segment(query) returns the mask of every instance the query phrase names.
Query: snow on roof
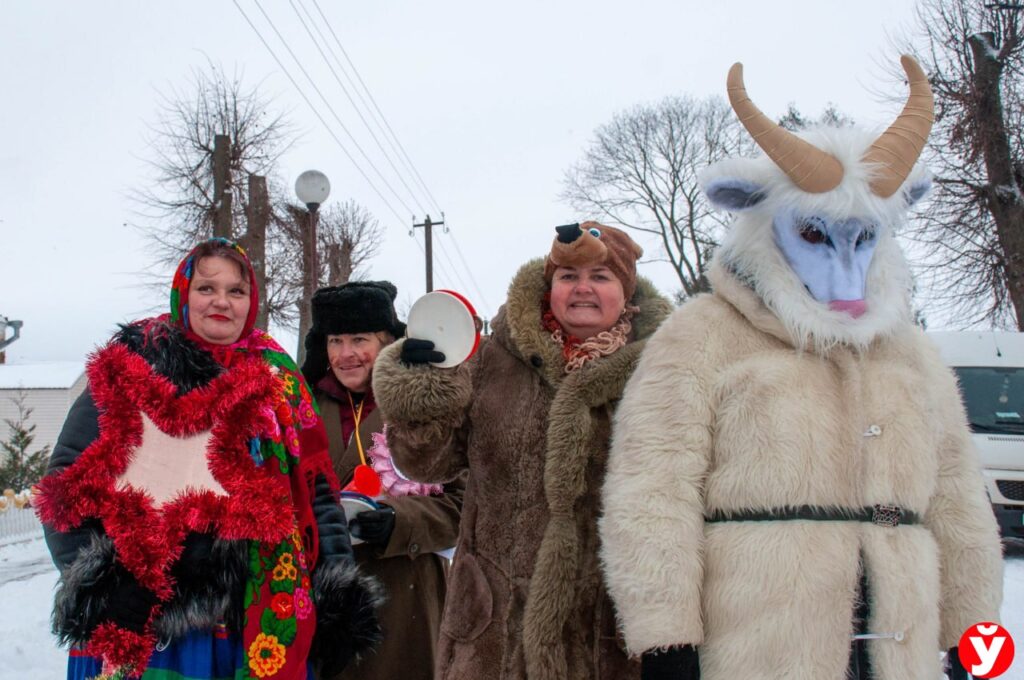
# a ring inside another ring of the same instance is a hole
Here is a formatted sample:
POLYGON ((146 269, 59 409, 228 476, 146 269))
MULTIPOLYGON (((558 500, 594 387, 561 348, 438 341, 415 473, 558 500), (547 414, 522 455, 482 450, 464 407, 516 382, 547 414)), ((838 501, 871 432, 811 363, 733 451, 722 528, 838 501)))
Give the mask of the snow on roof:
POLYGON ((0 364, 0 389, 44 389, 48 388, 65 389, 72 387, 79 378, 84 373, 85 365, 83 361, 61 361, 18 364, 0 364))
POLYGON ((1024 367, 1024 332, 985 331, 935 332, 929 331, 928 335, 938 347, 943 358, 947 365, 957 367, 1024 367))

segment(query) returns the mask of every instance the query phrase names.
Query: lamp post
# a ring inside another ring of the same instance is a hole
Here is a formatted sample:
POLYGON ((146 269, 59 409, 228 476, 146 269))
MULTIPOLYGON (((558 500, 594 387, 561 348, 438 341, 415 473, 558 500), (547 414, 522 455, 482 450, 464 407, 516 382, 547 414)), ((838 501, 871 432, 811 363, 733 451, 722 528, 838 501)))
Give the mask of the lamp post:
POLYGON ((311 326, 311 300, 318 283, 317 242, 317 229, 318 209, 330 194, 330 184, 328 178, 322 172, 315 170, 307 170, 299 175, 295 184, 295 193, 299 200, 306 205, 308 216, 308 228, 302 231, 303 253, 302 257, 303 271, 303 287, 300 308, 300 318, 297 357, 297 362, 301 366, 305 357, 304 339, 311 326))

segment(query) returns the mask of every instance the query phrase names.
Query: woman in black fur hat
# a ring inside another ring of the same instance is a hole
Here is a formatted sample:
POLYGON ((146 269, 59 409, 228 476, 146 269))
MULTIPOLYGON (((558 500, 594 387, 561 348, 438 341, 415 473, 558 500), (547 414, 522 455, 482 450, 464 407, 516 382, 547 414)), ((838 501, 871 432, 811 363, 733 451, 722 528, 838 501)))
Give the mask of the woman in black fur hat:
POLYGON ((463 480, 443 485, 420 484, 405 479, 393 464, 384 439, 384 425, 372 395, 371 381, 374 362, 381 349, 403 335, 406 327, 398 320, 393 303, 398 291, 389 281, 354 282, 318 290, 312 299, 312 328, 305 340, 306 359, 301 370, 314 391, 328 434, 330 457, 342 486, 376 496, 380 507, 348 517, 353 538, 364 541, 354 547, 357 561, 365 572, 375 575, 387 588, 388 601, 379 612, 385 639, 375 653, 353 663, 337 678, 427 680, 433 678, 434 654, 446 589, 447 559, 437 554, 455 546, 462 504, 463 480))

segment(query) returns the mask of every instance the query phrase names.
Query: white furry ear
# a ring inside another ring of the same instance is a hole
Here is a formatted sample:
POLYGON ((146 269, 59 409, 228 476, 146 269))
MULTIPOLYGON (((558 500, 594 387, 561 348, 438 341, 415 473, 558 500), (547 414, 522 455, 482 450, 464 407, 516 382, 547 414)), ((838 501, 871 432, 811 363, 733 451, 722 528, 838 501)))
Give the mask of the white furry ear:
POLYGON ((705 193, 713 206, 732 212, 739 212, 755 206, 765 200, 765 195, 761 187, 744 179, 730 179, 725 178, 716 180, 705 186, 705 193))
POLYGON ((763 201, 766 195, 761 186, 747 180, 736 178, 726 178, 722 177, 708 182, 703 188, 709 200, 715 207, 733 212, 738 212, 752 207, 763 201))
POLYGON ((764 182, 765 168, 755 160, 744 158, 726 158, 712 164, 700 173, 699 184, 713 207, 732 212, 740 212, 756 206, 766 198, 768 193, 764 182))

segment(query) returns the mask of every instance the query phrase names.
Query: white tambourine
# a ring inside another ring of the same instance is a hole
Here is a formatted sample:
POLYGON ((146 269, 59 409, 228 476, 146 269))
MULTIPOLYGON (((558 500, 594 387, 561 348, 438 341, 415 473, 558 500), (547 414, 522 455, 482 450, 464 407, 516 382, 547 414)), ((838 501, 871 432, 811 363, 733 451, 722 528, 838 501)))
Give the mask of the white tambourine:
MULTIPOLYGON (((371 498, 357 492, 347 491, 342 491, 339 495, 340 504, 344 510, 347 521, 351 521, 357 514, 361 512, 380 509, 380 506, 371 498)), ((364 542, 362 539, 350 535, 352 545, 360 544, 364 542)))
POLYGON ((462 295, 449 290, 437 290, 420 297, 413 305, 408 314, 407 327, 407 337, 432 341, 436 350, 445 355, 445 361, 432 364, 442 368, 454 367, 469 359, 479 346, 480 336, 475 320, 476 314, 474 308, 462 295))

